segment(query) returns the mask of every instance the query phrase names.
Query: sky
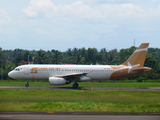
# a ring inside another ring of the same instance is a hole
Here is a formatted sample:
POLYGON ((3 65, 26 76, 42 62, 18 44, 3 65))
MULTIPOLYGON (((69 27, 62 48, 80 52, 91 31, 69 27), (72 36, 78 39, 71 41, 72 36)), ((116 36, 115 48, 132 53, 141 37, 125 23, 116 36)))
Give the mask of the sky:
POLYGON ((128 48, 134 45, 134 38, 135 40, 135 46, 138 47, 141 43, 145 42, 149 42, 151 47, 156 48, 160 48, 160 0, 0 0, 0 46, 3 50, 9 49, 13 50, 19 48, 19 49, 38 50, 42 49, 47 51, 53 49, 63 51, 65 51, 69 48, 73 49, 74 47, 81 48, 83 47, 88 48, 93 48, 94 47, 98 49, 105 48, 109 50, 117 48, 119 50, 123 48, 128 48))

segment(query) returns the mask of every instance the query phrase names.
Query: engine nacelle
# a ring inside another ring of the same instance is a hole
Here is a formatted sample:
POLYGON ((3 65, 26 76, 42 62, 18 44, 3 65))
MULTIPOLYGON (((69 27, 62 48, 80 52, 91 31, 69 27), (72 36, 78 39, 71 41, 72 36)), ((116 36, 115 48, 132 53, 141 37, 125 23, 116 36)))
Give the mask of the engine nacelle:
POLYGON ((52 85, 63 85, 67 84, 67 82, 64 78, 54 77, 50 77, 49 80, 49 84, 52 85))

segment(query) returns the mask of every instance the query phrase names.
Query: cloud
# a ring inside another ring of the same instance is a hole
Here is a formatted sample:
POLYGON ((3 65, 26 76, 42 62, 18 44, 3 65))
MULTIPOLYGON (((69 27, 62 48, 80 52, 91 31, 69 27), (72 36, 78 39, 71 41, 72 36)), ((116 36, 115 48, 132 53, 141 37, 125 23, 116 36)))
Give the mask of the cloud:
POLYGON ((0 24, 6 24, 10 22, 11 20, 11 18, 5 10, 0 8, 0 24))
POLYGON ((158 1, 156 0, 151 0, 151 3, 158 1))
POLYGON ((92 3, 130 3, 138 1, 136 0, 85 0, 85 2, 92 3))
POLYGON ((25 9, 21 10, 28 16, 31 17, 35 17, 39 14, 37 13, 44 13, 45 14, 51 11, 57 11, 54 9, 55 7, 51 1, 49 0, 31 0, 30 2, 30 6, 25 9))
MULTIPOLYGON (((144 30, 149 31, 151 31, 152 27, 151 26, 159 20, 160 16, 160 5, 156 8, 143 8, 143 6, 139 4, 127 3, 107 3, 92 5, 93 4, 88 4, 83 1, 77 1, 70 4, 55 4, 49 0, 46 0, 44 5, 42 0, 30 0, 30 4, 27 8, 23 9, 23 12, 29 17, 33 17, 37 18, 39 22, 43 21, 43 25, 45 20, 49 21, 51 27, 55 29, 49 30, 46 28, 41 27, 36 30, 36 34, 42 35, 44 36, 48 36, 54 33, 54 34, 51 38, 65 40, 78 39, 80 39, 76 37, 81 35, 79 33, 83 34, 84 39, 94 40, 99 40, 100 36, 104 36, 104 38, 107 38, 123 34, 124 33, 121 33, 122 30, 125 34, 129 32, 132 36, 135 36, 135 33, 140 34, 144 33, 148 35, 148 32, 144 32, 144 30), (41 19, 42 17, 46 19, 41 19), (90 36, 95 36, 91 38, 90 36), (136 30, 133 28, 137 28, 136 30), (57 30, 55 31, 52 30, 57 30)), ((40 27, 42 24, 39 24, 40 27)))
POLYGON ((131 17, 136 15, 140 17, 143 11, 140 7, 131 3, 117 4, 107 4, 109 3, 102 4, 95 6, 88 5, 86 4, 82 1, 77 1, 69 5, 62 5, 64 4, 55 5, 49 0, 31 0, 30 2, 30 6, 25 9, 21 10, 29 17, 36 17, 40 15, 41 15, 44 17, 49 17, 68 16, 74 16, 82 18, 99 18, 118 17, 126 17, 130 16, 131 17))
MULTIPOLYGON (((75 17, 93 19, 101 19, 105 20, 109 18, 144 18, 142 19, 146 18, 149 19, 155 16, 160 16, 159 7, 156 9, 143 9, 140 5, 136 5, 132 3, 128 3, 136 0, 119 0, 122 2, 127 2, 125 3, 106 3, 93 5, 89 4, 85 4, 85 2, 83 1, 77 1, 70 4, 60 4, 56 5, 50 0, 31 0, 30 2, 30 6, 22 10, 28 17, 40 17, 38 16, 45 17, 75 17)), ((109 0, 99 0, 102 1, 111 1, 109 0)), ((114 0, 115 2, 118 0, 114 0)), ((96 1, 98 0, 93 0, 96 1)), ((156 0, 151 0, 154 1, 156 0)))

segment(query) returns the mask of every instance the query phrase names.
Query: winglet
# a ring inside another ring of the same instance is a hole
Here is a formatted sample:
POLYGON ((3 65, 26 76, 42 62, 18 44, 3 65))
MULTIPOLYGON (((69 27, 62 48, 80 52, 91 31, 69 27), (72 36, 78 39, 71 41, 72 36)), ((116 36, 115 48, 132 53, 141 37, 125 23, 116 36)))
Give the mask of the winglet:
POLYGON ((137 49, 129 58, 126 62, 121 65, 127 65, 125 66, 132 65, 132 66, 135 65, 139 64, 140 66, 138 67, 143 67, 144 65, 145 59, 147 54, 149 43, 142 43, 137 49))

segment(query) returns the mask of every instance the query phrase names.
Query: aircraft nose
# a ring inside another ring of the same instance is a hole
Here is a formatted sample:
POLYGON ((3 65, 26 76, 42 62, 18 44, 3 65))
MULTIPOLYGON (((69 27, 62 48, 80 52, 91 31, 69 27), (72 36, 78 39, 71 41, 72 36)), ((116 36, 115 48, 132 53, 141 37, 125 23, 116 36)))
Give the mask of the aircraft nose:
POLYGON ((10 78, 14 78, 15 75, 11 70, 8 74, 8 75, 10 78))

